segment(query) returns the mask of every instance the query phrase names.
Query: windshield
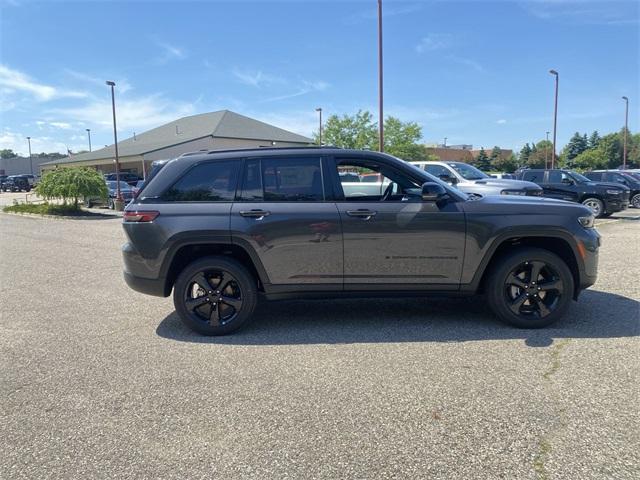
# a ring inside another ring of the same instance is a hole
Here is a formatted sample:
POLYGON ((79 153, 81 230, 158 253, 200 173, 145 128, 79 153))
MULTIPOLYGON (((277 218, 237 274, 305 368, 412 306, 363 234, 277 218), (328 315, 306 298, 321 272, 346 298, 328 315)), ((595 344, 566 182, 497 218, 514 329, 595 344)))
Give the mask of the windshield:
MULTIPOLYGON (((127 190, 131 188, 126 182, 122 181, 120 181, 120 189, 123 190, 127 190)), ((108 181, 107 184, 110 189, 114 189, 114 191, 117 187, 117 182, 115 181, 108 181)))
POLYGON ((591 182, 594 181, 576 172, 572 171, 569 171, 570 174, 576 181, 581 182, 591 182))
POLYGON ((477 180, 491 177, 478 169, 468 164, 455 162, 447 163, 451 167, 466 180, 477 180))

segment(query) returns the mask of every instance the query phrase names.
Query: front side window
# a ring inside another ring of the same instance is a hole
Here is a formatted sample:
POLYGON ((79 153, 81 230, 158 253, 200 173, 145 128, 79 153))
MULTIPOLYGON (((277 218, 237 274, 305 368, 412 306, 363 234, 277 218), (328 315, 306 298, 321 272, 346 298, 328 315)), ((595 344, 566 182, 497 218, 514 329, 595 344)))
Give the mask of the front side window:
POLYGON ((288 202, 303 201, 324 201, 324 193, 320 158, 271 157, 267 158, 247 160, 244 175, 241 199, 245 201, 288 202))
POLYGON ((343 193, 346 201, 407 201, 410 194, 412 198, 420 198, 421 186, 406 176, 386 165, 367 160, 360 161, 356 160, 345 159, 338 161, 338 168, 359 172, 361 178, 372 178, 377 181, 363 181, 356 183, 341 182, 343 193))
POLYGON ((226 202, 233 201, 235 194, 238 172, 241 162, 236 160, 232 161, 210 162, 197 165, 190 170, 165 192, 162 198, 168 201, 193 202, 226 202))

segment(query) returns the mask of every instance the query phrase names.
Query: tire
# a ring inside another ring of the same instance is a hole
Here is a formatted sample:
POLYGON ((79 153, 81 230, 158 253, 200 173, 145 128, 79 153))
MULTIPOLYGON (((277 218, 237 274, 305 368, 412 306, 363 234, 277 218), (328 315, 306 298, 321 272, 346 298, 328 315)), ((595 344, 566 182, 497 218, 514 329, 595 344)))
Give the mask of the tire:
POLYGON ((491 309, 500 320, 520 328, 542 328, 552 324, 565 314, 571 303, 574 290, 574 279, 569 267, 560 257, 549 251, 537 248, 526 247, 507 254, 496 263, 488 273, 486 289, 486 297, 491 309), (539 274, 535 280, 531 276, 534 272, 538 268, 539 274))
POLYGON ((85 207, 88 208, 92 208, 93 205, 91 200, 89 199, 85 199, 85 207))
POLYGON ((115 207, 114 199, 110 198, 108 200, 108 208, 113 210, 115 207))
POLYGON ((640 208, 640 193, 639 193, 637 194, 636 194, 631 198, 630 205, 635 208, 640 208))
POLYGON ((258 300, 257 282, 244 266, 233 259, 220 256, 209 256, 192 262, 179 273, 174 286, 173 300, 176 311, 184 324, 194 331, 207 336, 225 335, 239 329, 251 319, 258 300))
POLYGON ((594 197, 590 197, 583 200, 582 204, 588 207, 592 212, 597 219, 603 216, 604 210, 604 206, 603 202, 599 199, 594 197))

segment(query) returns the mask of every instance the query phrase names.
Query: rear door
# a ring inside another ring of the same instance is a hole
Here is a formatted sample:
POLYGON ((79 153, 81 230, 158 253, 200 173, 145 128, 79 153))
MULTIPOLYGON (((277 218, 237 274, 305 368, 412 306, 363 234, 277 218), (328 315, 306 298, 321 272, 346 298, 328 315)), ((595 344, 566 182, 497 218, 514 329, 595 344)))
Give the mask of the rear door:
POLYGON ((410 283, 418 288, 429 285, 454 289, 458 288, 463 260, 465 240, 465 217, 459 202, 446 202, 439 206, 434 203, 423 202, 420 195, 421 185, 419 181, 379 159, 347 158, 334 158, 333 178, 337 179, 336 169, 358 169, 364 174, 378 173, 382 178, 383 191, 372 194, 344 189, 336 179, 335 187, 338 191, 336 204, 340 214, 344 241, 344 278, 345 290, 357 290, 361 286, 369 288, 399 288, 410 283))
POLYGON ((277 285, 312 284, 334 284, 342 289, 343 251, 340 218, 334 202, 325 187, 326 161, 319 155, 306 155, 294 156, 278 155, 245 159, 239 194, 232 208, 231 221, 231 231, 233 240, 256 252, 272 284, 277 285))

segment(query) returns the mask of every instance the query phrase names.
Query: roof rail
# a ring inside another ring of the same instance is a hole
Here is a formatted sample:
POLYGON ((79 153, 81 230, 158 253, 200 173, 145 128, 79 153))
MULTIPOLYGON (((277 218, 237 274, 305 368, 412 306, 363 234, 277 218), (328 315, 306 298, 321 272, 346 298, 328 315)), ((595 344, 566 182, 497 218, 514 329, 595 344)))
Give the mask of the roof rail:
POLYGON ((208 154, 223 153, 244 152, 278 150, 302 150, 339 149, 340 147, 325 145, 321 146, 315 145, 310 145, 308 146, 275 146, 255 147, 209 150, 204 149, 202 150, 181 154, 178 158, 197 155, 208 154))

